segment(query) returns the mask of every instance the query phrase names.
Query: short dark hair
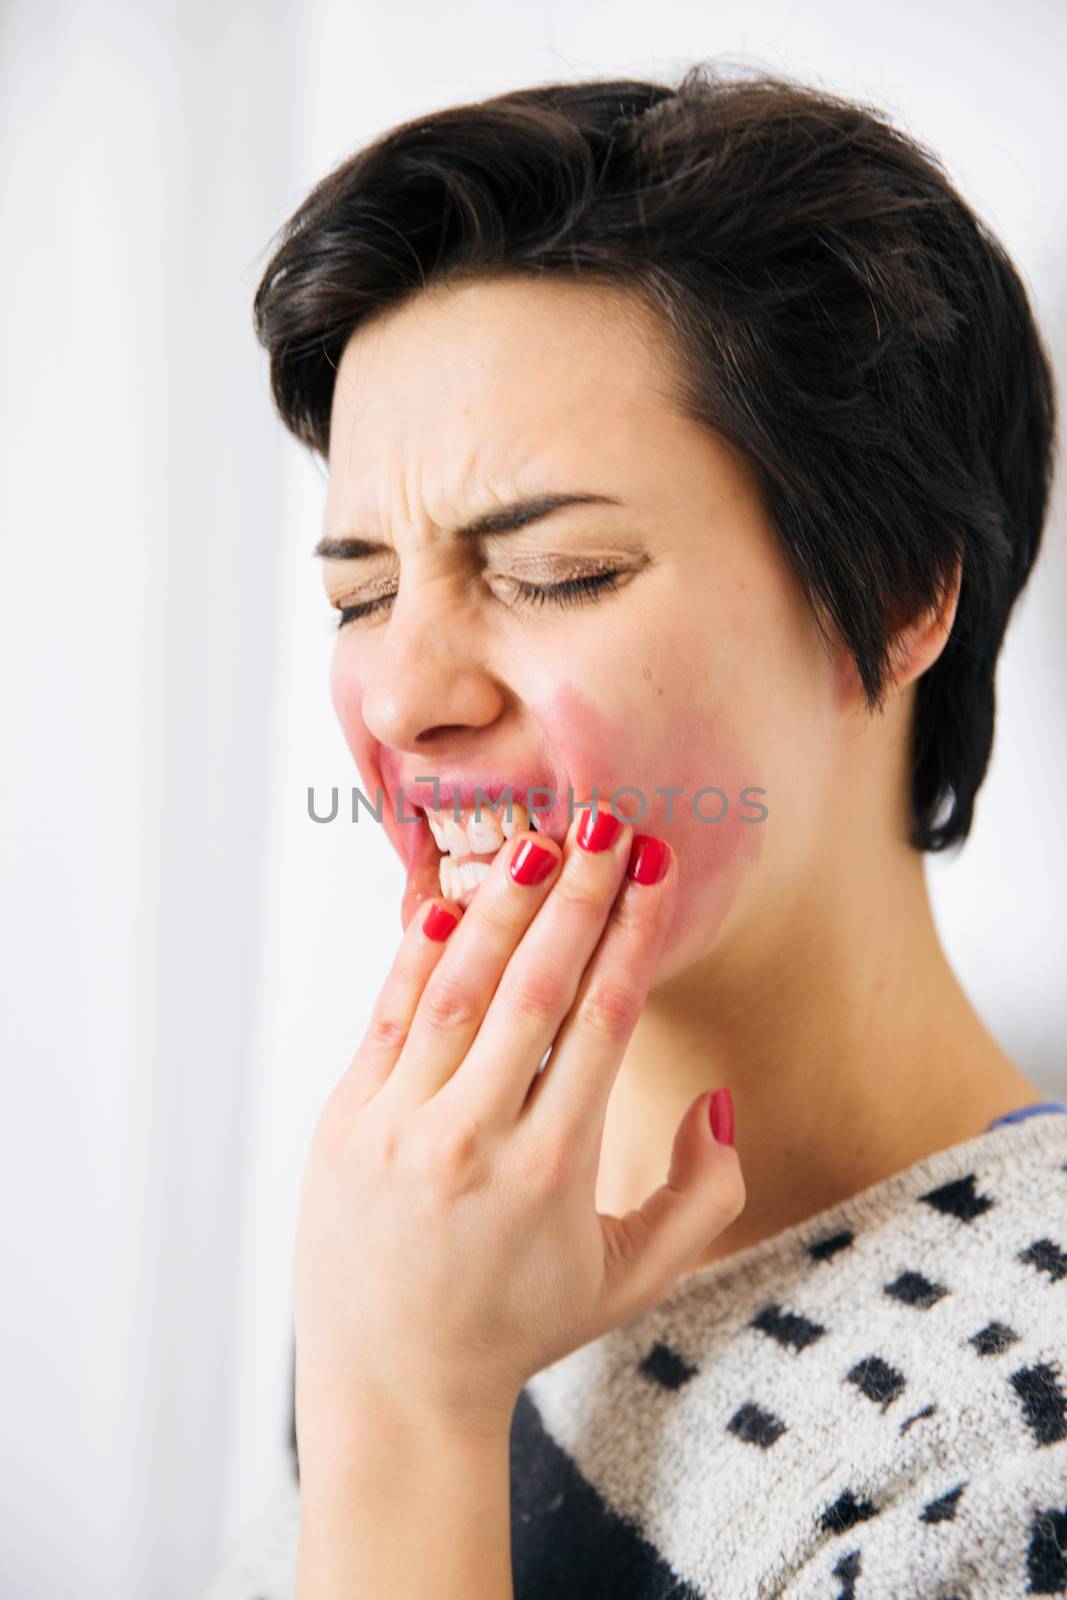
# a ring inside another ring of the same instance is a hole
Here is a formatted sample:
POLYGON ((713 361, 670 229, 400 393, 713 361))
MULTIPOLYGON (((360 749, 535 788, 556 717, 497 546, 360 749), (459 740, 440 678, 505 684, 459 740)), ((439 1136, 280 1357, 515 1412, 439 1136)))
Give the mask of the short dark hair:
POLYGON ((945 596, 962 561, 958 614, 940 657, 918 680, 911 738, 911 845, 937 852, 966 839, 993 739, 996 661, 1012 608, 1038 553, 1054 469, 1056 397, 1052 372, 1022 281, 1005 250, 954 188, 937 156, 870 107, 762 70, 730 76, 704 61, 687 69, 677 85, 611 79, 541 84, 403 122, 345 160, 318 183, 278 234, 254 299, 255 334, 269 354, 273 401, 290 431, 326 459, 335 371, 350 334, 372 313, 396 307, 430 285, 547 274, 633 290, 655 314, 673 356, 679 408, 737 445, 755 466, 774 533, 802 587, 824 641, 844 646, 855 662, 869 710, 883 710, 895 631, 945 596))

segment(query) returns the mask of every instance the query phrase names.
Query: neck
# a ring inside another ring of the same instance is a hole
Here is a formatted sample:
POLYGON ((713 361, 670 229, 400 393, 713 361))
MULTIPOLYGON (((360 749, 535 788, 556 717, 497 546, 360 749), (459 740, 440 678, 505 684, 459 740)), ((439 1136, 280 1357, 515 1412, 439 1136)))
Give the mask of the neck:
POLYGON ((675 1128, 688 1104, 703 1089, 729 1086, 736 1110, 736 1138, 747 1190, 746 1210, 695 1265, 703 1265, 759 1242, 935 1152, 981 1133, 995 1117, 1043 1097, 1000 1048, 970 1004, 941 947, 931 913, 922 856, 903 843, 888 847, 881 864, 867 856, 846 864, 837 850, 835 874, 812 872, 812 890, 762 923, 756 938, 738 932, 700 962, 652 991, 633 1034, 609 1100, 597 1196, 598 1210, 620 1214, 641 1203, 665 1178, 675 1128))

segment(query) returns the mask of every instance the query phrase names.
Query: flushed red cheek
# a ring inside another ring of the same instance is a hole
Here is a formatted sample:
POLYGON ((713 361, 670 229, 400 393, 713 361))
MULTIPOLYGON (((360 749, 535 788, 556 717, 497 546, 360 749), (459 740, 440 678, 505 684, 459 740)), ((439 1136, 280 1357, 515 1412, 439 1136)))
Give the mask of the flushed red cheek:
POLYGON ((332 703, 349 749, 362 776, 369 781, 370 770, 374 768, 374 751, 376 742, 365 725, 362 714, 363 685, 350 674, 343 674, 334 667, 330 679, 330 690, 332 703))
POLYGON ((596 791, 604 806, 616 795, 616 810, 633 818, 635 830, 665 836, 678 857, 679 883, 674 915, 665 940, 661 962, 684 951, 686 959, 694 959, 712 943, 762 848, 763 830, 771 820, 743 820, 761 817, 760 803, 771 811, 769 794, 742 796, 743 789, 763 786, 737 736, 722 717, 707 712, 661 715, 655 699, 621 717, 607 716, 579 690, 565 684, 537 712, 554 768, 565 772, 577 799, 596 791))
POLYGON ((760 803, 770 811, 770 796, 743 792, 763 785, 725 729, 709 741, 706 728, 694 728, 687 753, 678 751, 678 782, 683 792, 674 798, 675 824, 664 822, 665 832, 679 859, 679 892, 666 944, 694 959, 715 940, 754 863, 759 859, 769 815, 764 821, 760 803))
MULTIPOLYGON (((347 745, 359 774, 363 791, 370 806, 377 807, 379 788, 383 793, 383 826, 406 866, 410 863, 417 829, 410 821, 401 825, 393 817, 385 795, 385 786, 379 763, 379 743, 367 727, 362 714, 363 684, 350 673, 342 673, 335 668, 331 673, 330 686, 331 699, 347 745)), ((409 800, 405 796, 405 816, 413 816, 409 800)), ((362 809, 361 818, 372 819, 370 810, 362 809)))

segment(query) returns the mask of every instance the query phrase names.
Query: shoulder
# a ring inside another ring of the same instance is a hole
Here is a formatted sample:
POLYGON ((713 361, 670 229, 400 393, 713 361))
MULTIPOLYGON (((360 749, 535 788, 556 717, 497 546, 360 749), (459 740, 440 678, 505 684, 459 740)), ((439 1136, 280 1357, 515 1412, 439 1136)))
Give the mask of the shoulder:
POLYGON ((1047 1115, 945 1150, 760 1247, 685 1279, 650 1313, 537 1375, 528 1386, 545 1429, 607 1503, 672 1551, 674 1570, 714 1594, 714 1573, 731 1572, 732 1593, 791 1597, 854 1591, 869 1600, 1009 1597, 1042 1591, 1067 1545, 1067 1116, 1047 1115))
POLYGON ((844 1230, 821 1231, 809 1244, 830 1250, 824 1265, 793 1278, 789 1309, 822 1329, 819 1358, 807 1369, 766 1348, 767 1394, 797 1408, 791 1415, 815 1450, 827 1422, 839 1447, 825 1462, 830 1476, 809 1475, 802 1514, 811 1518, 811 1557, 823 1577, 855 1583, 868 1600, 950 1595, 1009 1597, 1062 1590, 1067 1582, 1067 1164, 1067 1117, 1051 1115, 968 1141, 905 1173, 890 1206, 865 1213, 862 1203, 844 1230))

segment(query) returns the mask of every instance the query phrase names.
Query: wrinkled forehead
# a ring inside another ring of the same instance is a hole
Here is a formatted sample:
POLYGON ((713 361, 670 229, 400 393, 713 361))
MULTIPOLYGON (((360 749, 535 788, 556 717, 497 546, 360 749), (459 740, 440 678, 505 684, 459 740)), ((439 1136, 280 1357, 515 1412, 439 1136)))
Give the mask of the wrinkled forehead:
POLYGON ((431 288, 359 326, 348 339, 337 370, 331 416, 330 476, 400 471, 415 479, 420 470, 477 466, 489 481, 573 443, 587 465, 620 434, 629 440, 651 426, 652 415, 666 406, 664 373, 651 316, 633 296, 610 287, 505 279, 450 288, 431 288))

